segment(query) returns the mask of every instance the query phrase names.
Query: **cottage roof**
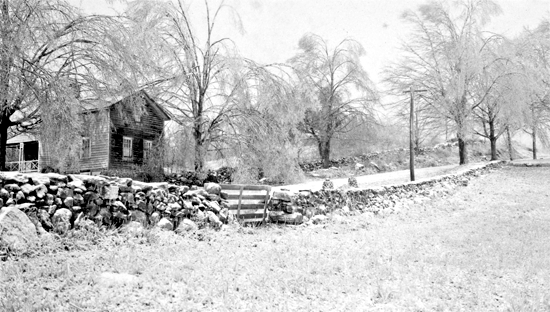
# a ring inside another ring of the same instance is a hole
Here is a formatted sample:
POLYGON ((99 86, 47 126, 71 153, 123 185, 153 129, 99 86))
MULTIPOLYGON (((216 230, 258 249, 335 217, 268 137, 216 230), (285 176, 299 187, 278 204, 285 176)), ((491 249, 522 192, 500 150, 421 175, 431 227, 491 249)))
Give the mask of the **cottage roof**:
POLYGON ((135 93, 125 96, 119 96, 109 101, 103 102, 103 104, 99 104, 91 105, 93 104, 86 105, 86 112, 94 112, 105 109, 110 108, 117 104, 121 103, 124 100, 132 96, 139 95, 143 96, 151 107, 155 112, 163 121, 167 121, 172 119, 170 113, 166 110, 149 96, 148 93, 143 90, 140 90, 135 93))

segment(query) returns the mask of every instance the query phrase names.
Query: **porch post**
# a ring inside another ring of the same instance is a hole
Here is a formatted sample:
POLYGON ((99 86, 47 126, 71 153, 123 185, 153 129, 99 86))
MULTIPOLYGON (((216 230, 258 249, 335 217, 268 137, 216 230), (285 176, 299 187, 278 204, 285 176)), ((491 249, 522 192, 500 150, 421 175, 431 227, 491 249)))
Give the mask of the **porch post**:
POLYGON ((19 152, 19 157, 18 170, 16 171, 22 171, 24 163, 24 142, 22 142, 20 143, 19 152))

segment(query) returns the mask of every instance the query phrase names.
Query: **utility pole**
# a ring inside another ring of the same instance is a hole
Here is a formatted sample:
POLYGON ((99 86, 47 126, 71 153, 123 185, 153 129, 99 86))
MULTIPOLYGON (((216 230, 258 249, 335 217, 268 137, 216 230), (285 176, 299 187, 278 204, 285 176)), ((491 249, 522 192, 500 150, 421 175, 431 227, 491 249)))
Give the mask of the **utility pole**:
POLYGON ((409 91, 404 91, 404 93, 410 93, 410 149, 410 179, 411 181, 415 181, 414 163, 415 162, 414 139, 414 122, 415 118, 414 113, 415 115, 414 100, 414 92, 425 92, 428 90, 414 90, 411 86, 409 91))

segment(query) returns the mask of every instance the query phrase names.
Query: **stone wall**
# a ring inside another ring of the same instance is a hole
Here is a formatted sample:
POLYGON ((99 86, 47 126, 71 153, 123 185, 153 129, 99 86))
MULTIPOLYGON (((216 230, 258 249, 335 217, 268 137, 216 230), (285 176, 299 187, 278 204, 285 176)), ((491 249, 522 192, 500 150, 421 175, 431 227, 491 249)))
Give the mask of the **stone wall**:
MULTIPOLYGON (((192 231, 207 225, 217 228, 231 221, 231 217, 226 195, 218 184, 206 183, 203 188, 173 185, 166 183, 144 183, 125 178, 113 178, 101 176, 46 174, 24 174, 2 172, 0 176, 0 207, 11 207, 2 210, 0 214, 22 212, 26 214, 39 234, 54 232, 62 234, 79 225, 94 224, 98 226, 119 226, 133 221, 145 227, 156 226, 166 230, 185 231, 192 231)), ((418 202, 460 185, 467 185, 470 179, 494 168, 501 166, 503 162, 490 162, 483 166, 456 174, 441 176, 429 180, 368 189, 324 190, 294 194, 286 192, 274 192, 270 201, 270 219, 275 222, 294 223, 302 223, 302 214, 309 218, 336 212, 344 214, 371 212, 376 214, 391 212, 396 209, 398 203, 409 200, 418 202)), ((7 228, 0 224, 0 232, 7 228)))
POLYGON ((158 226, 165 229, 181 231, 193 230, 204 224, 210 224, 215 227, 219 227, 230 218, 227 203, 219 185, 214 183, 206 183, 203 188, 180 186, 164 183, 144 183, 125 178, 113 178, 101 176, 73 175, 63 175, 52 173, 41 174, 37 173, 27 174, 4 172, 0 174, 0 207, 13 207, 25 213, 34 225, 39 234, 52 231, 62 234, 83 222, 94 223, 100 226, 118 226, 134 220, 144 226, 158 226))
POLYGON ((293 203, 297 209, 308 217, 336 212, 353 214, 356 213, 371 212, 376 214, 390 212, 395 209, 397 204, 408 200, 417 202, 427 199, 440 193, 446 193, 452 188, 459 185, 468 185, 470 179, 490 170, 501 166, 505 162, 497 161, 495 162, 490 162, 483 166, 475 169, 467 170, 458 174, 453 174, 436 177, 428 180, 388 186, 364 189, 353 188, 345 190, 332 189, 315 191, 311 192, 303 191, 293 196, 293 203))

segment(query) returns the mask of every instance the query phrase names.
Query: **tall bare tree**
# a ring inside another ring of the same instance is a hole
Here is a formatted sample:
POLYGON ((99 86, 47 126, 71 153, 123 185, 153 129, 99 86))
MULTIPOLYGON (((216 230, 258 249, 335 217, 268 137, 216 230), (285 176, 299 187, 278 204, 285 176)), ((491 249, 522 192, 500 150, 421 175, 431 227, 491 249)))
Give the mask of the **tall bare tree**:
POLYGON ((476 101, 481 100, 480 104, 474 108, 474 115, 477 122, 474 126, 474 133, 489 140, 491 151, 491 160, 497 160, 497 141, 505 132, 509 127, 520 123, 523 109, 522 101, 525 96, 524 90, 521 86, 521 82, 524 78, 514 56, 514 46, 507 39, 495 35, 491 41, 487 41, 486 46, 482 54, 481 61, 483 65, 474 85, 471 92, 472 98, 476 101))
POLYGON ((329 47, 328 43, 318 35, 312 34, 306 34, 300 40, 298 45, 300 52, 288 61, 296 70, 302 82, 301 87, 309 91, 310 97, 313 107, 305 112, 305 118, 298 129, 311 136, 317 143, 319 154, 325 168, 330 167, 331 142, 336 134, 348 131, 353 122, 362 119, 366 120, 372 117, 372 106, 378 98, 374 86, 361 64, 361 58, 365 53, 363 47, 356 41, 349 39, 343 40, 333 48, 329 47))
POLYGON ((492 17, 500 12, 500 7, 490 0, 463 0, 458 2, 442 1, 431 1, 418 7, 418 11, 406 11, 402 17, 413 26, 413 31, 409 38, 403 45, 403 56, 401 60, 386 70, 386 80, 391 86, 394 93, 398 94, 407 89, 419 87, 428 91, 423 96, 437 113, 444 119, 453 120, 459 146, 459 160, 460 164, 468 163, 467 141, 471 131, 472 113, 475 108, 481 104, 496 82, 492 80, 482 96, 476 99, 472 98, 472 89, 483 66, 480 59, 482 51, 486 48, 486 43, 492 39, 482 33, 482 28, 492 17))
POLYGON ((214 10, 208 1, 204 1, 204 7, 200 9, 192 6, 182 0, 168 1, 155 1, 141 0, 130 3, 127 14, 143 31, 151 44, 149 48, 153 54, 160 51, 156 58, 159 75, 155 81, 160 82, 157 86, 161 96, 168 108, 173 112, 178 123, 191 127, 194 144, 194 166, 196 171, 203 170, 205 158, 211 145, 224 139, 224 125, 237 114, 235 98, 240 89, 241 83, 240 70, 242 66, 242 60, 236 56, 233 43, 229 38, 219 36, 215 33, 222 11, 227 10, 232 13, 231 8, 224 5, 222 1, 214 10), (204 24, 199 23, 191 17, 204 17, 204 24), (203 16, 196 12, 204 12, 203 16), (191 14, 192 9, 198 10, 191 14))
POLYGON ((545 19, 533 30, 526 29, 524 33, 518 38, 517 47, 518 58, 523 70, 523 84, 527 94, 525 100, 527 109, 524 110, 525 124, 524 131, 528 133, 532 139, 532 153, 533 159, 537 159, 537 141, 540 140, 547 145, 549 145, 550 121, 550 19, 545 19))

